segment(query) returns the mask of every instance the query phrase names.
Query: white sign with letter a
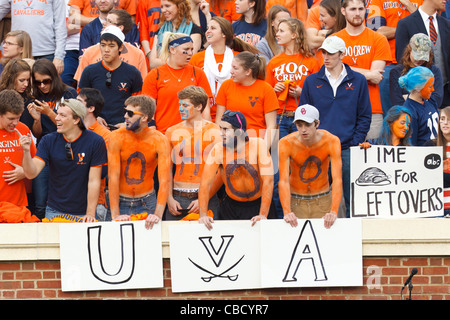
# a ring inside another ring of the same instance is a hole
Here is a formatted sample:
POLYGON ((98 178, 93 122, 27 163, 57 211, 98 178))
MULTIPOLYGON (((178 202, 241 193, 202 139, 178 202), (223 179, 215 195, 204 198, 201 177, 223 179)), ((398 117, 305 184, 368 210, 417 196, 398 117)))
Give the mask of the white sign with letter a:
POLYGON ((155 224, 151 230, 145 229, 145 221, 132 221, 128 222, 82 223, 60 223, 60 251, 62 291, 80 291, 152 288, 163 287, 162 247, 161 236, 161 223, 155 224))
POLYGON ((299 219, 297 227, 293 227, 283 220, 269 221, 261 221, 261 274, 263 287, 321 287, 344 286, 361 286, 363 277, 362 272, 362 228, 360 219, 337 219, 330 229, 325 229, 323 219, 315 219, 307 220, 299 219))

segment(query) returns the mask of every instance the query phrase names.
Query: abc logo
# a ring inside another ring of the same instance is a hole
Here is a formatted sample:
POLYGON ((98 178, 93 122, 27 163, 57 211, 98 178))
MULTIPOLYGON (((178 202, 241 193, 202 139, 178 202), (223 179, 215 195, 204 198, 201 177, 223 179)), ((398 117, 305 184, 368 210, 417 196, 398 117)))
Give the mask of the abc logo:
POLYGON ((430 169, 435 169, 439 167, 441 163, 441 156, 438 154, 430 154, 426 156, 424 160, 424 164, 425 168, 430 169))

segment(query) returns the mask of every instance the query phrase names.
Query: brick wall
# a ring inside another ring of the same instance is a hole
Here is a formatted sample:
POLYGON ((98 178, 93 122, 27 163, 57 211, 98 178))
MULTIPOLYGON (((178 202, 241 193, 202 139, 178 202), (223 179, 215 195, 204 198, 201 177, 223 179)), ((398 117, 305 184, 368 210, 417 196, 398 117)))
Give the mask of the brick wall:
MULTIPOLYGON (((413 292, 412 299, 429 300, 445 300, 450 299, 450 257, 395 257, 383 258, 364 258, 364 278, 362 287, 303 288, 284 288, 195 293, 183 294, 175 294, 170 291, 170 264, 169 259, 164 259, 164 288, 141 290, 123 290, 88 292, 65 293, 61 291, 60 274, 60 266, 59 261, 13 262, 0 262, 0 299, 41 299, 45 300, 58 299, 198 299, 229 299, 312 300, 399 300, 401 289, 412 268, 416 267, 418 272, 413 279, 413 292)), ((406 287, 403 293, 403 298, 408 297, 408 291, 406 287)))

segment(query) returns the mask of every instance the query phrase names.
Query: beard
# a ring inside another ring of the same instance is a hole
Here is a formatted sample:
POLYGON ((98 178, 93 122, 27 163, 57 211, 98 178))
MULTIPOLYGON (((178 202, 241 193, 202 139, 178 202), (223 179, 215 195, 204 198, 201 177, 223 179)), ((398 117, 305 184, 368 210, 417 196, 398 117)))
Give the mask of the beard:
POLYGON ((350 25, 354 27, 358 27, 362 25, 364 23, 364 19, 360 18, 362 19, 357 20, 354 18, 351 20, 347 20, 347 21, 350 25))

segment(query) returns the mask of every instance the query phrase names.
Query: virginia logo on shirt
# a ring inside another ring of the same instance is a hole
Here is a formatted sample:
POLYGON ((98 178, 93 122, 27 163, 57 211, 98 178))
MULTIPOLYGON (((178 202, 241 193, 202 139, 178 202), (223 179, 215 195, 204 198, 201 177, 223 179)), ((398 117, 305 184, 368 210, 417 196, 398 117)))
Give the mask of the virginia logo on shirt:
POLYGON ((349 89, 354 90, 354 86, 353 88, 352 83, 346 83, 347 86, 345 88, 347 91, 349 89))
POLYGON ((78 153, 78 160, 77 164, 80 165, 86 164, 86 162, 84 162, 85 154, 86 153, 78 153))
POLYGON ((247 97, 249 98, 249 101, 252 107, 254 107, 259 98, 260 97, 256 97, 251 96, 247 97))
POLYGON ((44 15, 45 11, 40 9, 36 9, 32 6, 33 2, 39 2, 44 4, 47 5, 47 0, 14 0, 13 3, 20 3, 24 5, 23 9, 17 9, 13 10, 13 15, 17 16, 24 15, 44 15))
POLYGON ((10 140, 0 141, 0 153, 8 153, 18 151, 22 149, 18 139, 16 140, 10 140))
POLYGON ((119 86, 118 85, 119 91, 126 91, 128 90, 127 85, 127 83, 125 83, 121 82, 119 86))

